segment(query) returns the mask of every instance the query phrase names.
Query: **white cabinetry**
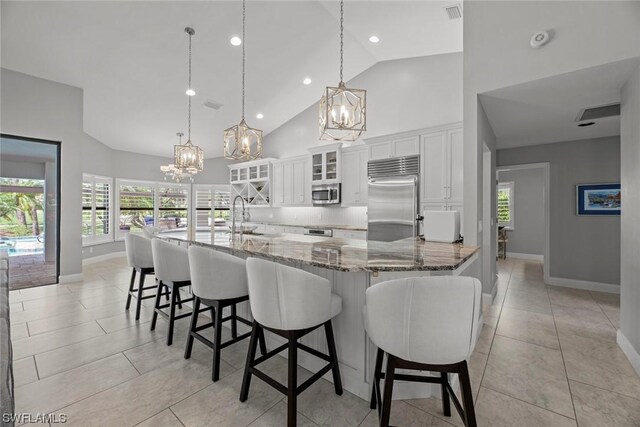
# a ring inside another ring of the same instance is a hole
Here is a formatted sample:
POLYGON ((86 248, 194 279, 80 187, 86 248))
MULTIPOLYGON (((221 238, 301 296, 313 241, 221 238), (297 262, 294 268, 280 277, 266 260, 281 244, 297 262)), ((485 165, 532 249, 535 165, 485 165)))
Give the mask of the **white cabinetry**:
POLYGON ((360 240, 367 240, 367 232, 362 230, 351 230, 333 229, 333 237, 360 240))
POLYGON ((453 127, 439 131, 421 135, 421 211, 428 210, 456 210, 460 212, 461 225, 463 214, 463 135, 461 127, 453 127))
POLYGON ((311 150, 311 178, 312 184, 322 184, 339 183, 341 178, 340 170, 341 158, 341 153, 340 144, 332 144, 315 148, 311 150))
POLYGON ((342 181, 341 194, 342 198, 341 202, 342 206, 367 206, 368 187, 367 170, 367 165, 369 154, 368 147, 364 146, 357 146, 343 149, 342 154, 342 181))
POLYGON ((367 143, 369 150, 369 159, 373 160, 385 158, 399 157, 412 155, 416 155, 420 153, 419 136, 411 136, 407 137, 388 140, 379 140, 377 139, 373 142, 367 143))
POLYGON ((311 205, 311 160, 309 156, 302 156, 273 162, 273 190, 274 206, 307 206, 311 205))
POLYGON ((271 159, 261 159, 259 160, 230 165, 230 196, 232 201, 237 195, 241 195, 247 205, 257 207, 263 207, 270 206, 271 202, 271 186, 270 182, 271 170, 271 159))

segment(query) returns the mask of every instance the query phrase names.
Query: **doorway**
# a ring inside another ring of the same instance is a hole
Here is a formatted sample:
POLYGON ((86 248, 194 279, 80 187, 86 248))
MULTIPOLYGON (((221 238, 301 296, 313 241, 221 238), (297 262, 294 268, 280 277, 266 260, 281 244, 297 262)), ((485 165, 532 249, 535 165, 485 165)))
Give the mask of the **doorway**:
POLYGON ((9 289, 13 290, 58 283, 59 273, 59 236, 60 148, 59 142, 1 134, 0 139, 0 248, 9 254, 9 289))
POLYGON ((549 210, 550 166, 548 162, 497 167, 497 174, 498 187, 496 205, 497 211, 499 239, 498 258, 511 258, 542 261, 544 280, 548 284, 550 251, 549 210))

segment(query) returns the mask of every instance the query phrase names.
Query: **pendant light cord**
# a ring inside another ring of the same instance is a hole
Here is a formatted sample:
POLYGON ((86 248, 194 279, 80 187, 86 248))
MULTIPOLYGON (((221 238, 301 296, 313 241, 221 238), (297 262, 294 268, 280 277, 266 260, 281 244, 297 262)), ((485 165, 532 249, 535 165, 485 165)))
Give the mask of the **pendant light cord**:
POLYGON ((242 13, 243 11, 242 32, 242 41, 241 39, 242 47, 242 119, 244 122, 245 116, 245 48, 246 44, 245 35, 246 13, 245 0, 243 0, 243 6, 242 13))
POLYGON ((344 25, 344 0, 341 0, 340 5, 340 83, 343 83, 343 53, 344 25))
MULTIPOLYGON (((191 85, 192 77, 192 34, 188 32, 189 38, 189 46, 188 69, 188 89, 190 90, 192 89, 191 85)), ((191 100, 192 96, 188 95, 188 140, 190 143, 191 139, 191 100)))

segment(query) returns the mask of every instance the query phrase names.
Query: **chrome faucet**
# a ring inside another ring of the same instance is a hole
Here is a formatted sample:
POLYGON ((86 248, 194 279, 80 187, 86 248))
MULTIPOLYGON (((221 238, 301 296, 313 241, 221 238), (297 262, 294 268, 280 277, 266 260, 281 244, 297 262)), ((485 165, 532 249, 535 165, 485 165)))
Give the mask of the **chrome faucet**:
POLYGON ((245 204, 244 199, 241 195, 237 195, 234 199, 232 205, 232 209, 231 213, 232 219, 232 224, 230 238, 229 240, 232 241, 236 231, 236 219, 235 210, 236 202, 239 198, 241 200, 242 204, 240 231, 240 241, 242 241, 243 231, 243 227, 245 216, 245 204))

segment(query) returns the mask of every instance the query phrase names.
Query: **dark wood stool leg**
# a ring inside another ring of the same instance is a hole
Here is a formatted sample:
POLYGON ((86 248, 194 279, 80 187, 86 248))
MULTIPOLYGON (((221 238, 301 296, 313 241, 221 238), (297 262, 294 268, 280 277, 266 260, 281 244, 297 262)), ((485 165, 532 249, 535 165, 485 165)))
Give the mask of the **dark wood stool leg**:
POLYGON ((382 367, 384 356, 384 351, 378 347, 376 357, 374 372, 370 405, 370 409, 374 409, 378 408, 378 414, 380 415, 381 411, 381 407, 380 400, 381 402, 380 387, 380 379, 382 371, 382 367))
POLYGON ((237 336, 237 319, 236 304, 232 304, 230 308, 231 312, 231 332, 232 338, 236 338, 237 336))
POLYGON ((159 310, 160 302, 162 294, 163 289, 163 285, 162 281, 158 280, 157 281, 158 285, 157 286, 157 292, 155 300, 154 309, 154 311, 152 317, 151 326, 150 330, 155 330, 158 315, 157 310, 159 310))
POLYGON ((442 392, 443 414, 448 417, 451 416, 450 399, 449 394, 447 389, 448 379, 448 375, 445 371, 441 373, 442 384, 441 388, 442 392))
POLYGON ((258 323, 254 320, 251 333, 249 346, 245 365, 243 378, 239 400, 244 403, 247 400, 249 391, 251 378, 252 374, 250 370, 252 366, 254 361, 258 343, 258 336, 263 333, 258 323))
POLYGON ((135 319, 137 322, 140 318, 141 305, 142 301, 144 284, 146 276, 146 273, 144 269, 141 269, 139 279, 138 289, 137 291, 136 312, 135 319))
POLYGON ((137 269, 133 268, 131 277, 129 290, 126 303, 126 310, 129 310, 132 296, 131 294, 134 290, 134 286, 136 274, 136 270, 137 269))
POLYGON ((177 293, 179 290, 178 286, 174 283, 171 283, 171 297, 169 319, 169 326, 167 340, 167 344, 168 346, 172 345, 174 328, 175 318, 175 313, 178 294, 177 293))
POLYGON ((343 395, 343 389, 341 379, 337 354, 331 320, 324 323, 329 355, 332 361, 332 372, 334 383, 335 391, 337 395, 343 395))
POLYGON ((394 377, 396 365, 396 360, 395 356, 388 354, 387 362, 387 366, 385 376, 384 395, 382 403, 382 411, 380 417, 380 427, 389 427, 391 407, 393 391, 393 387, 394 377))
POLYGON ((219 301, 217 300, 215 310, 214 339, 213 346, 213 367, 212 378, 213 382, 217 382, 219 378, 220 366, 220 355, 221 351, 222 331, 222 324, 223 310, 219 301))
POLYGON ((258 337, 261 355, 263 355, 263 356, 267 354, 267 350, 264 333, 264 329, 260 328, 260 333, 258 337))
POLYGON ((296 427, 297 411, 297 336, 293 330, 289 335, 288 350, 288 377, 287 400, 287 427, 296 427))
POLYGON ((465 360, 459 364, 459 375, 461 392, 463 400, 465 424, 466 427, 477 427, 477 423, 474 408, 473 395, 468 368, 467 362, 465 360))
POLYGON ((197 321, 199 313, 200 303, 200 297, 194 296, 193 311, 191 319, 190 327, 186 345, 185 350, 184 358, 188 360, 191 356, 194 339, 192 333, 196 333, 197 321))

